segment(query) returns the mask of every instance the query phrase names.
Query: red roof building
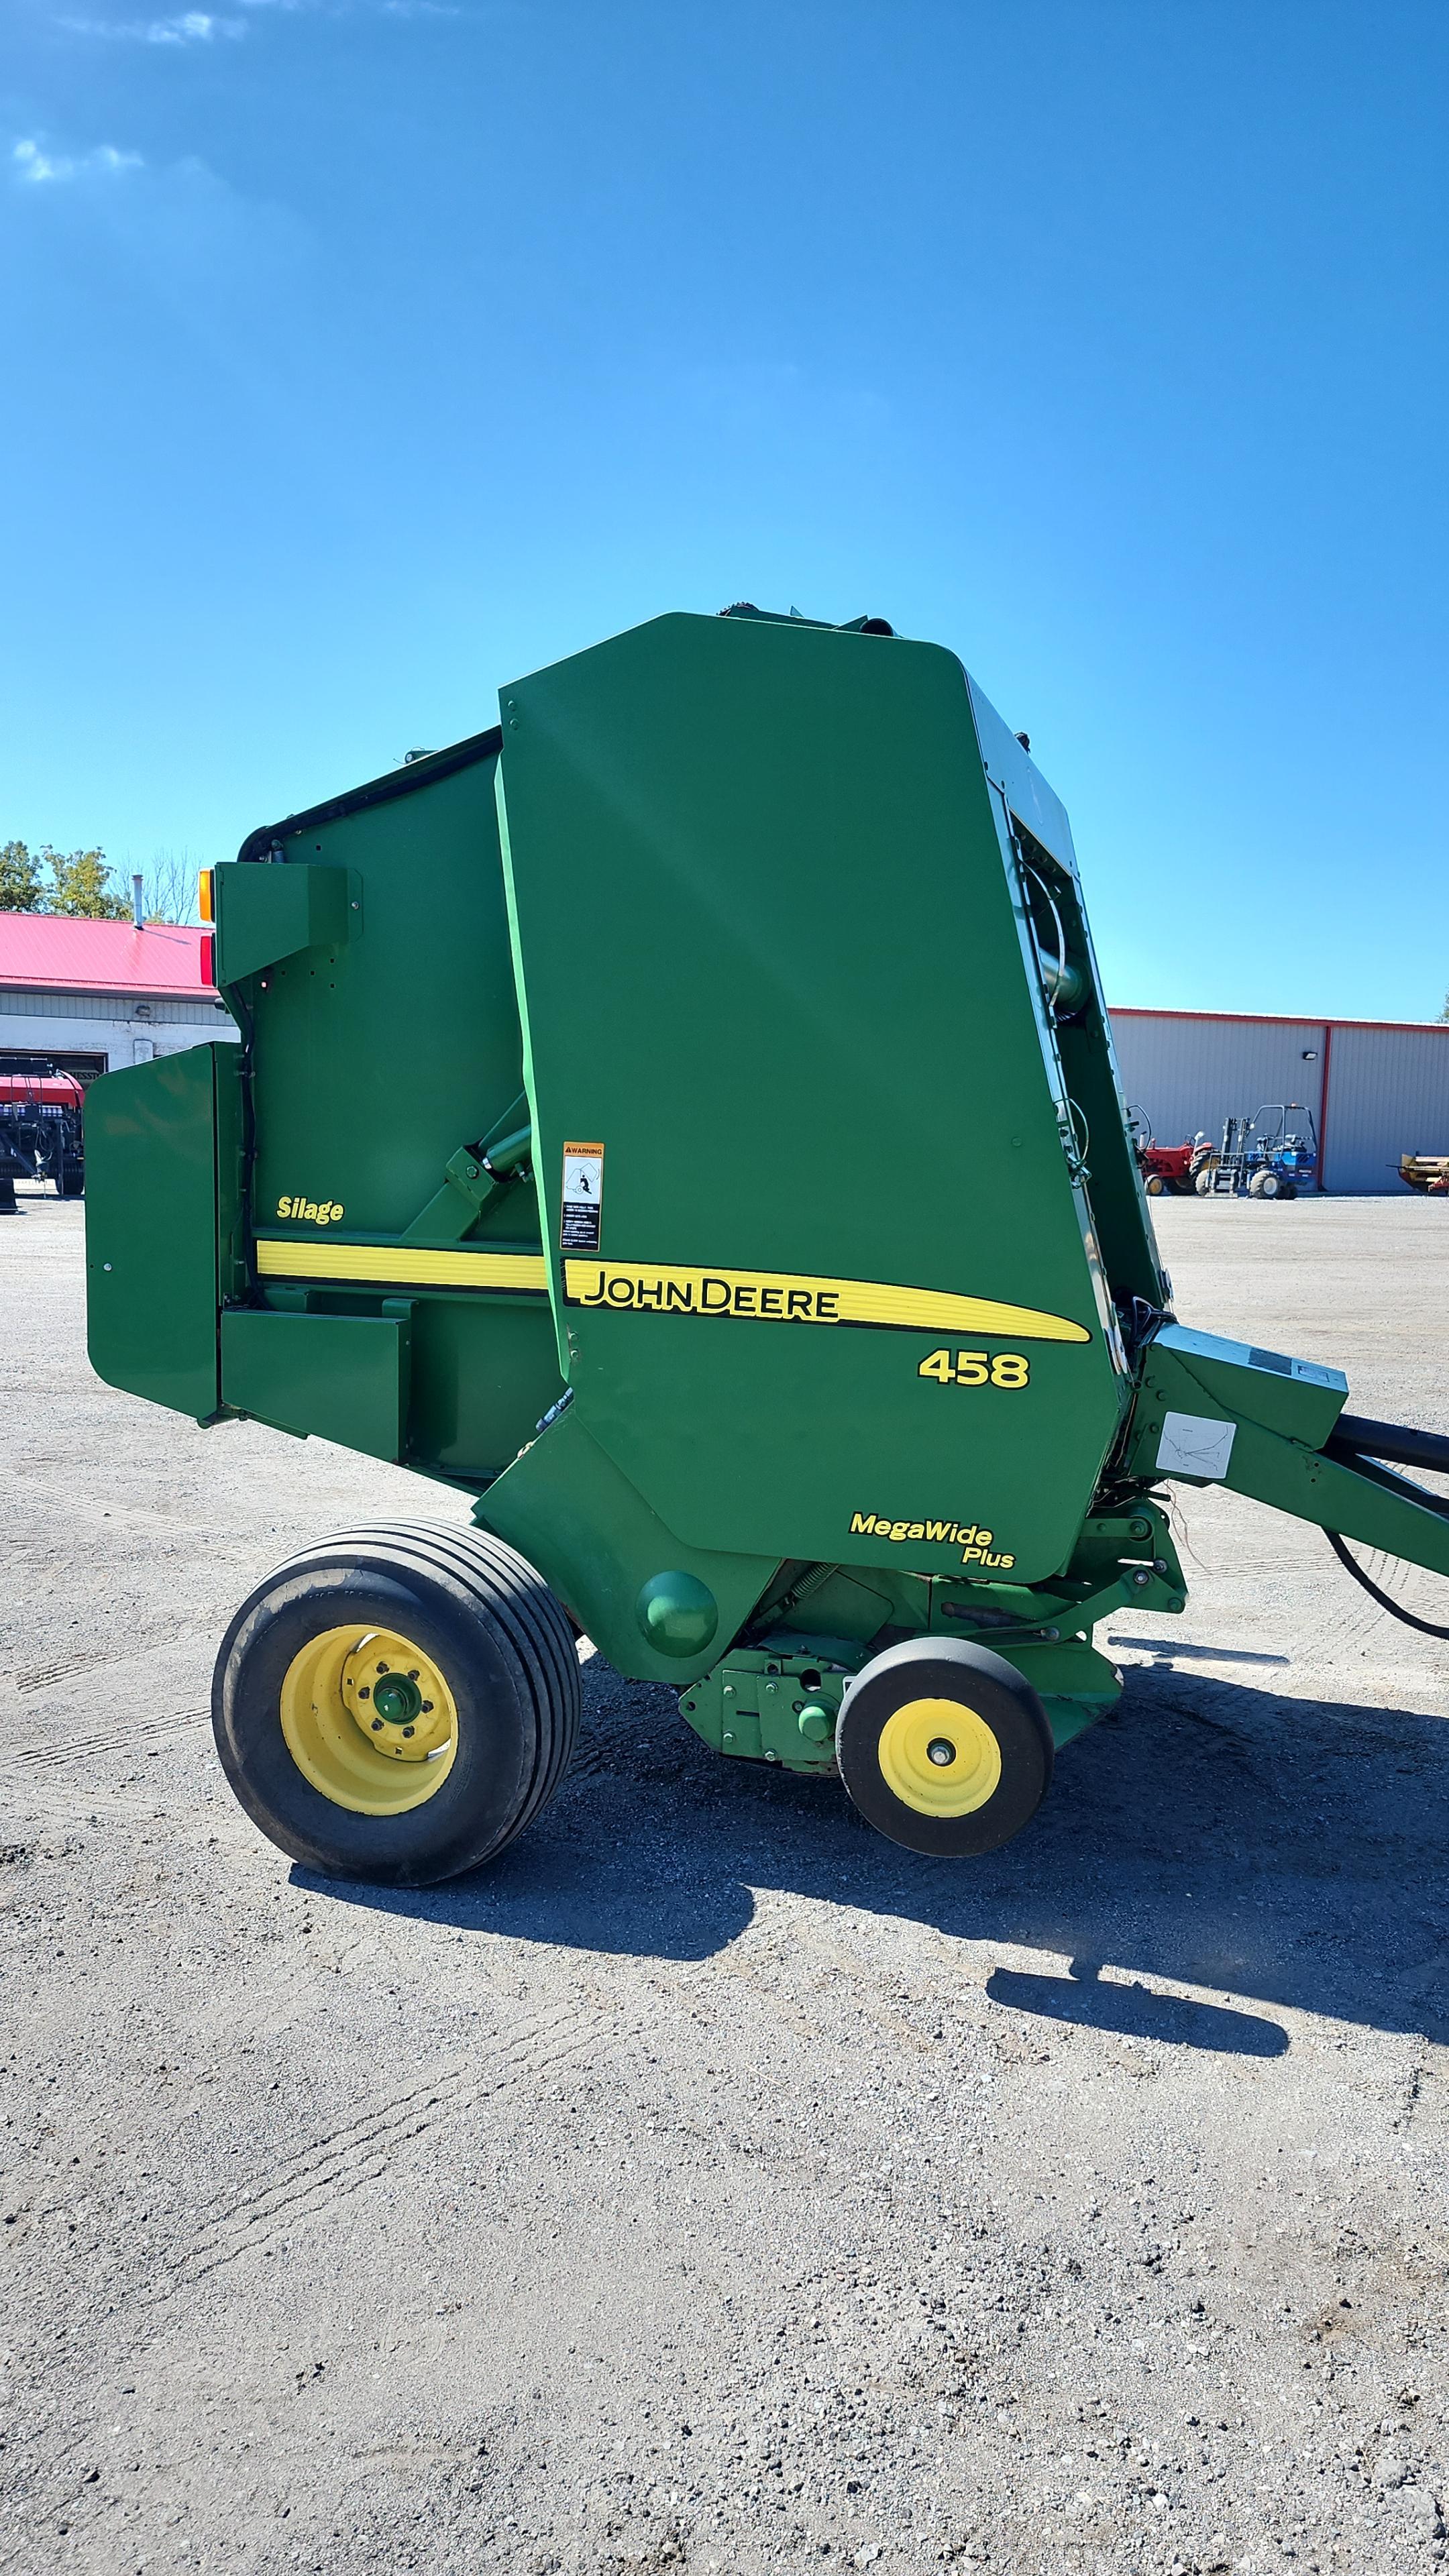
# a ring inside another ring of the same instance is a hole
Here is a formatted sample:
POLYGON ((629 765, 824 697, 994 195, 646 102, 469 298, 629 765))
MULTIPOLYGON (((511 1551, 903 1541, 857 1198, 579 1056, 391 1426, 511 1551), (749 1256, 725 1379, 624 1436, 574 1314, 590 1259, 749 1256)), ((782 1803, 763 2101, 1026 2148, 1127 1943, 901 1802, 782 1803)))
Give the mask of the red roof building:
POLYGON ((130 920, 97 920, 0 911, 0 1074, 23 1059, 46 1058, 82 1078, 238 1032, 210 980, 212 933, 193 926, 152 924, 137 929, 130 920))
POLYGON ((195 927, 149 924, 138 930, 130 920, 77 919, 33 913, 0 913, 0 986, 6 989, 64 991, 122 996, 217 998, 209 979, 210 933, 195 927))

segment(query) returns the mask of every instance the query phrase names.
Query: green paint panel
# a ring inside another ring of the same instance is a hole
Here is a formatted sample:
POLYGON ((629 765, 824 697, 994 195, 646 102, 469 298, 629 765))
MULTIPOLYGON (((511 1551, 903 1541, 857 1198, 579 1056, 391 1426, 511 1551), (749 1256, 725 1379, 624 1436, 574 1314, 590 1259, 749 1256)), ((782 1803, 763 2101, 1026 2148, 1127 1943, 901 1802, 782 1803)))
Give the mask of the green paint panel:
MULTIPOLYGON (((470 1222, 417 1227, 460 1148, 490 1135, 522 1098, 522 1056, 494 796, 496 734, 263 835, 245 847, 277 852, 216 870, 219 933, 235 920, 255 942, 240 997, 252 1016, 257 1155, 252 1210, 257 1231, 300 1247, 387 1245, 537 1245, 537 1212, 531 1177, 509 1181, 470 1222), (267 924, 323 925, 323 941, 269 951, 267 924), (284 1201, 340 1209, 325 1226, 278 1215, 284 1201), (339 936, 326 937, 325 904, 339 936)), ((563 1388, 547 1302, 408 1290, 412 1316, 411 1393, 404 1452, 420 1468, 480 1483, 509 1463, 563 1388)), ((335 1301, 358 1313, 399 1298, 385 1280, 371 1293, 335 1301)))
POLYGON ((338 866, 262 863, 245 866, 228 865, 213 872, 216 925, 216 971, 220 985, 236 984, 287 956, 321 945, 336 946, 348 939, 351 915, 360 912, 360 894, 349 899, 348 872, 338 866))
POLYGON ((441 1473, 467 1481, 500 1473, 534 1435, 538 1421, 562 1393, 551 1313, 544 1299, 478 1301, 443 1297, 419 1299, 414 1304, 413 1393, 409 1435, 411 1452, 441 1473))
POLYGON ((960 662, 939 647, 774 623, 671 615, 503 692, 506 857, 528 1041, 528 1076, 556 1295, 581 1420, 662 1520, 692 1547, 960 1571, 963 1544, 921 1534, 931 1521, 986 1527, 1020 1579, 1045 1577, 1066 1562, 1127 1395, 1084 1189, 1070 1177, 1044 1000, 1023 972, 1023 924, 960 662), (1043 1311, 1084 1334, 1076 1343, 955 1322, 904 1331, 662 1311, 651 1264, 917 1287, 1043 1311), (630 1310, 570 1302, 559 1269, 561 1160, 567 1140, 604 1145, 601 1257, 642 1275, 630 1310), (938 1385, 919 1365, 939 1348, 1026 1357, 1026 1387, 938 1385), (850 1529, 855 1514, 917 1530, 899 1545, 850 1529))
POLYGON ((394 1461, 401 1456, 408 1384, 409 1327, 395 1318, 276 1313, 265 1310, 233 1310, 223 1315, 221 1324, 222 1390, 227 1406, 298 1434, 320 1436, 372 1456, 394 1461))
POLYGON ((107 1383, 203 1420, 215 1414, 219 1403, 217 1320, 221 1293, 235 1287, 240 1173, 239 1048, 217 1041, 106 1075, 90 1085, 85 1106, 88 1348, 91 1365, 107 1383))
MULTIPOLYGON (((254 1217, 257 1229, 307 1237, 317 1230, 277 1218, 283 1197, 343 1206, 327 1239, 362 1234, 397 1240, 440 1187, 450 1155, 487 1131, 522 1091, 521 1052, 493 793, 494 758, 484 756, 404 794, 300 829, 281 827, 282 864, 245 861, 235 873, 276 880, 294 865, 360 879, 361 929, 343 943, 293 954, 250 980, 246 995, 254 1015, 257 1140, 254 1217)), ((471 1240, 533 1233, 532 1193, 521 1187, 504 1193, 471 1240)), ((228 869, 217 870, 219 912, 232 900, 228 869)))
POLYGON ((681 1684, 708 1670, 739 1630, 777 1572, 774 1560, 690 1549, 665 1527, 588 1432, 571 1404, 479 1499, 473 1518, 512 1544, 539 1569, 613 1666, 632 1677, 681 1684), (684 1570, 708 1588, 719 1607, 715 1637, 694 1657, 667 1657, 649 1645, 638 1616, 639 1595, 650 1578, 684 1570))

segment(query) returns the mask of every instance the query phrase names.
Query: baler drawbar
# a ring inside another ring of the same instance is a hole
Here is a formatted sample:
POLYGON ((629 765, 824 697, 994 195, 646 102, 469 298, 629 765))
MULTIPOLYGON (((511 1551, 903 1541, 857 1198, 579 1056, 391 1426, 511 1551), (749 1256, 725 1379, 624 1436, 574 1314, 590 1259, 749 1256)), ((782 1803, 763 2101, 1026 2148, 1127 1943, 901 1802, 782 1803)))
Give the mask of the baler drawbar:
POLYGON ((1065 810, 953 653, 865 618, 840 628, 741 604, 717 617, 666 615, 505 688, 497 727, 256 833, 205 882, 218 983, 241 1035, 104 1077, 87 1095, 89 1352, 103 1379, 213 1426, 241 1417, 410 1466, 473 1509, 318 1540, 251 1592, 221 1642, 212 1704, 220 1758, 240 1801, 281 1850, 332 1875, 429 1884, 491 1859, 540 1811, 567 1769, 579 1715, 581 1632, 628 1678, 674 1684, 687 1722, 723 1756, 833 1775, 885 1835, 926 1854, 984 1853, 1024 1825, 1049 1785, 1055 1750, 1114 1706, 1121 1684, 1092 1631, 1124 1607, 1178 1615, 1187 1593, 1168 1523, 1169 1484, 1220 1484, 1324 1528, 1362 1581, 1347 1540, 1449 1575, 1449 1502, 1397 1471, 1449 1472, 1449 1440, 1350 1417, 1338 1369, 1196 1332, 1176 1320, 1135 1158, 1065 810))

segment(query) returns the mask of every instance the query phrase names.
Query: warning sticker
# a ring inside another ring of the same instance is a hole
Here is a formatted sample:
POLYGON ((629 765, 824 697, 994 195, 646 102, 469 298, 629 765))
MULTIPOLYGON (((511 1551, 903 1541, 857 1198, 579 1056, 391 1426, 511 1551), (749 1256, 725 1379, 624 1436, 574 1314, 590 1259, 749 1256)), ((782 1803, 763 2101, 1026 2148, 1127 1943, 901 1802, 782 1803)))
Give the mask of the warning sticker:
POLYGON ((564 1143, 560 1244, 564 1251, 598 1251, 600 1247, 601 1201, 604 1147, 601 1143, 564 1143))

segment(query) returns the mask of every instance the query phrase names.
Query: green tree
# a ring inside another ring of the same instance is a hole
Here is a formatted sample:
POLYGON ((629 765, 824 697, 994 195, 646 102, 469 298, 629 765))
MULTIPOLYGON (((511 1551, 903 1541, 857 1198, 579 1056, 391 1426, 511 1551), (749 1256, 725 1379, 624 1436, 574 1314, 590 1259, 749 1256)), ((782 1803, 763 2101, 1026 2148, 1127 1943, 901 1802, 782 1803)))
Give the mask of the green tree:
POLYGON ((52 882, 44 907, 52 913, 72 918, 121 919, 128 917, 131 908, 124 896, 107 891, 107 881, 112 872, 100 848, 62 854, 47 846, 39 855, 50 869, 52 882))
POLYGON ((39 859, 20 840, 12 840, 0 845, 0 912, 35 912, 44 908, 44 890, 41 883, 39 859))

